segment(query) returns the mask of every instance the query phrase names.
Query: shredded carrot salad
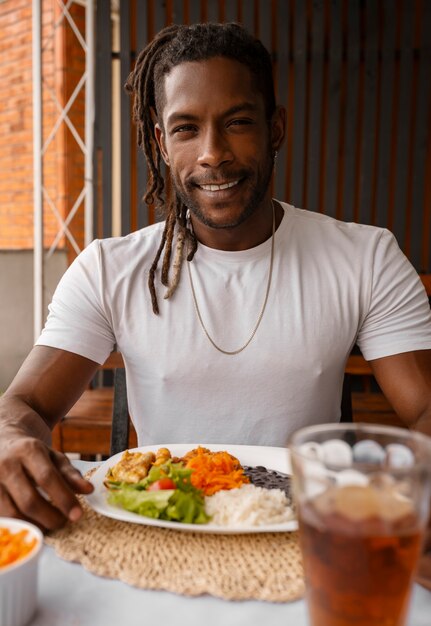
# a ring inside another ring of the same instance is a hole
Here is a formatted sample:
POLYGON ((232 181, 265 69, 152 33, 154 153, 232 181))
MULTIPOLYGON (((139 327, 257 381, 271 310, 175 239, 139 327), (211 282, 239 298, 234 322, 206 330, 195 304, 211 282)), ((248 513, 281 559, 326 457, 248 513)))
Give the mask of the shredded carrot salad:
POLYGON ((36 538, 28 539, 28 530, 22 530, 15 533, 6 528, 0 528, 0 567, 4 567, 13 563, 23 558, 33 550, 37 542, 36 538))
POLYGON ((249 478, 245 475, 240 463, 235 457, 224 451, 218 452, 211 452, 204 448, 197 448, 183 458, 186 462, 186 467, 192 469, 191 479, 192 485, 203 491, 205 495, 209 496, 221 490, 228 490, 240 487, 245 483, 249 483, 249 478))

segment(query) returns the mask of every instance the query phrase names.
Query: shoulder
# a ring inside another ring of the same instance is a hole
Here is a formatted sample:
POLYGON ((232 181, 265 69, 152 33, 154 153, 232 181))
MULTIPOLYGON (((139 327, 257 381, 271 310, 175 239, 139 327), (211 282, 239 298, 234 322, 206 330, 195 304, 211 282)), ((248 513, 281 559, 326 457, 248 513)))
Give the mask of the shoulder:
POLYGON ((394 236, 389 230, 380 227, 352 222, 345 222, 324 214, 297 208, 286 203, 280 202, 285 211, 285 216, 290 224, 290 231, 295 240, 303 244, 317 246, 321 243, 326 249, 328 245, 337 247, 341 251, 352 253, 356 250, 360 252, 366 250, 374 255, 380 246, 399 247, 394 236))
POLYGON ((164 229, 165 222, 159 222, 123 236, 95 240, 102 251, 108 251, 110 252, 130 250, 135 248, 144 249, 152 248, 154 245, 158 245, 164 229))
POLYGON ((114 265, 133 264, 137 261, 141 261, 148 258, 151 259, 158 249, 163 232, 165 223, 159 222, 123 236, 106 238, 93 240, 81 253, 77 258, 83 263, 94 262, 98 265, 114 265))
POLYGON ((298 208, 285 202, 280 202, 284 209, 285 213, 289 220, 294 221, 297 226, 304 228, 312 229, 317 231, 322 230, 327 233, 329 232, 350 234, 353 236, 361 236, 366 237, 373 236, 379 238, 384 233, 389 233, 386 228, 352 222, 345 222, 324 214, 298 208))

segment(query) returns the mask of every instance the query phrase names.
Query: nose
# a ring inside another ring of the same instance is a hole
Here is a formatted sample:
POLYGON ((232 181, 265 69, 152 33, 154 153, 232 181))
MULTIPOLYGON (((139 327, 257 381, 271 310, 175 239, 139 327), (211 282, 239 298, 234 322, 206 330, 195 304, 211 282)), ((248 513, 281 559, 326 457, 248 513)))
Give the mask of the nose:
POLYGON ((234 157, 229 142, 220 129, 216 128, 209 128, 202 137, 202 141, 200 153, 198 159, 198 164, 204 167, 216 168, 232 161, 234 157))

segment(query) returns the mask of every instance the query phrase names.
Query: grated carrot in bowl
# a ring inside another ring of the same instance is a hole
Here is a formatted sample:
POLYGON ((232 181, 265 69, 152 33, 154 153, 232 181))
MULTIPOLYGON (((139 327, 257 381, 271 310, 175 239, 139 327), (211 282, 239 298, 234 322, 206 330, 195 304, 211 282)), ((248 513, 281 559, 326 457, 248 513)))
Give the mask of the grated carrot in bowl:
POLYGON ((224 451, 218 452, 211 452, 203 448, 197 448, 183 458, 186 462, 186 467, 193 470, 191 476, 191 482, 193 486, 203 491, 205 495, 209 496, 221 490, 228 490, 240 487, 244 484, 249 482, 238 459, 224 451))
POLYGON ((0 528, 0 568, 7 566, 27 556, 34 548, 37 542, 37 538, 28 539, 28 530, 22 530, 15 533, 11 532, 8 528, 0 528))

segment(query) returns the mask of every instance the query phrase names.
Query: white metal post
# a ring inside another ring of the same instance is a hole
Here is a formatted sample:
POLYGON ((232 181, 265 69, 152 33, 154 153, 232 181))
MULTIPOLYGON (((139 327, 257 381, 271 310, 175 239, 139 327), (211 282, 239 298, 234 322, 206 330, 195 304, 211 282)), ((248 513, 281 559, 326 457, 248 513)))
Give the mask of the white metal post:
POLYGON ((41 150, 42 146, 42 88, 41 65, 41 0, 32 0, 32 67, 33 89, 33 196, 34 208, 33 213, 34 217, 33 234, 34 247, 33 254, 33 272, 34 294, 33 300, 34 338, 36 340, 42 329, 44 313, 43 293, 44 279, 43 254, 43 221, 42 178, 43 174, 41 150))
POLYGON ((87 245, 92 241, 94 236, 93 229, 93 203, 94 195, 93 162, 94 129, 95 109, 95 91, 94 87, 95 65, 95 51, 94 0, 87 0, 86 5, 86 74, 85 97, 85 186, 86 190, 85 201, 85 245, 87 245))

